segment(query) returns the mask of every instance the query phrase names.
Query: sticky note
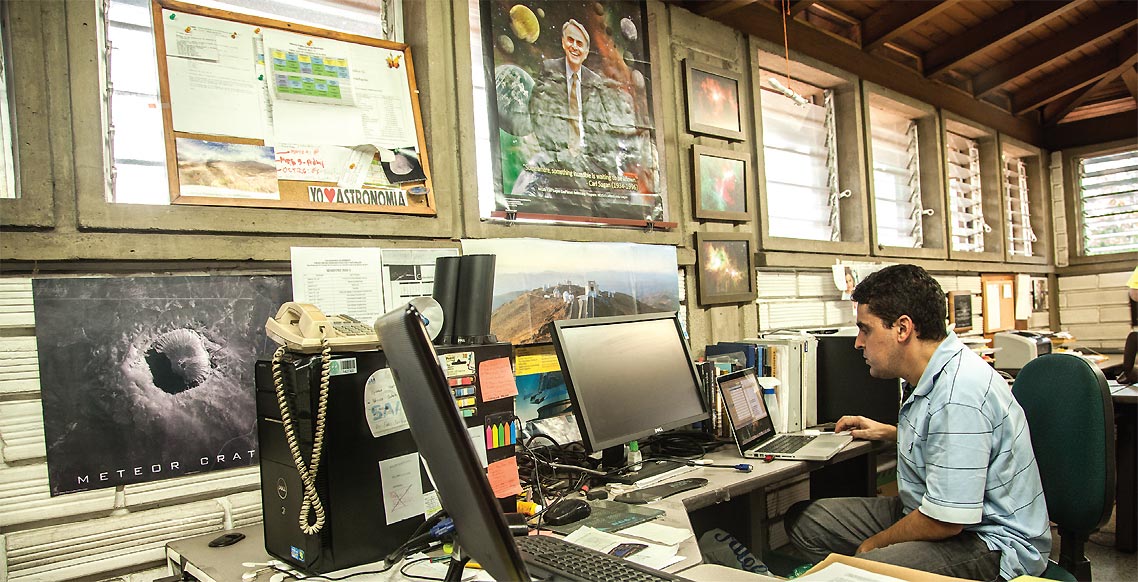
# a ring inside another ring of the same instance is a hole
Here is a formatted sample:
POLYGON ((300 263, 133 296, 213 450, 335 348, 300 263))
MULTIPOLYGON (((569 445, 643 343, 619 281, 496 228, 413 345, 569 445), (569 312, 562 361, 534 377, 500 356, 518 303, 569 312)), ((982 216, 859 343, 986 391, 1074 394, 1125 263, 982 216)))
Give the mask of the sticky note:
POLYGON ((499 358, 478 363, 479 377, 483 401, 490 401, 508 397, 516 396, 518 391, 509 358, 499 358))
POLYGON ((520 494, 522 490, 520 483, 518 466, 516 457, 512 456, 505 459, 491 463, 488 467, 488 479, 495 496, 499 498, 520 494))

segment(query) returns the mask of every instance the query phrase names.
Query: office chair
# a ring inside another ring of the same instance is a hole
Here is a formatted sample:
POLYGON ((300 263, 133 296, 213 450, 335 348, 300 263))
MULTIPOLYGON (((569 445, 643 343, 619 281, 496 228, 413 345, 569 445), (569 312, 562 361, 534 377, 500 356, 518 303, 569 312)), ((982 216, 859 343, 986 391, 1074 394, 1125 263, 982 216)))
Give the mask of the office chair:
POLYGON ((1050 354, 1036 358, 1025 365, 1016 378, 1011 392, 1025 412, 1039 469, 1050 519, 1059 527, 1059 562, 1050 561, 1042 576, 1049 579, 1087 582, 1091 580, 1091 568, 1084 549, 1089 536, 1109 519, 1114 501, 1115 483, 1114 420, 1113 405, 1104 375, 1094 364, 1071 354, 1050 354))

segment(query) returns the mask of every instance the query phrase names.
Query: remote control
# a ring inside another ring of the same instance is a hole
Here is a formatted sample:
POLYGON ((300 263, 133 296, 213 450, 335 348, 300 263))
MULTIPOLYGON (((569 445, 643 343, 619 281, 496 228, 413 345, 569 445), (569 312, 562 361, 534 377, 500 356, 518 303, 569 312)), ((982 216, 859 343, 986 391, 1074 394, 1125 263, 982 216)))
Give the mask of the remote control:
POLYGON ((682 492, 698 488, 707 484, 708 480, 704 478, 687 478, 624 493, 614 497, 615 501, 633 504, 646 504, 682 492))

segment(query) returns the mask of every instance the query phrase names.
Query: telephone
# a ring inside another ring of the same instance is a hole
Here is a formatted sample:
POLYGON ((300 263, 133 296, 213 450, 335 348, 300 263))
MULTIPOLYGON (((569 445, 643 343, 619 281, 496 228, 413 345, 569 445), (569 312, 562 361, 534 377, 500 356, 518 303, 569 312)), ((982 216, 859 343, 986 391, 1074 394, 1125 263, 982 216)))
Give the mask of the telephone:
POLYGON ((270 338, 291 350, 306 353, 321 352, 324 339, 333 351, 358 351, 379 349, 379 341, 372 327, 346 315, 325 315, 312 304, 289 302, 281 306, 276 316, 266 321, 266 332, 270 338))
POLYGON ((319 469, 327 408, 332 350, 345 351, 378 350, 379 342, 373 328, 353 318, 343 315, 326 316, 314 305, 289 301, 281 306, 276 316, 266 321, 266 331, 269 337, 280 345, 272 357, 274 385, 286 440, 302 483, 302 500, 298 523, 301 531, 308 535, 317 535, 324 525, 325 513, 316 488, 316 479, 319 469), (283 383, 282 362, 286 352, 291 350, 306 353, 321 352, 320 390, 318 398, 311 457, 307 462, 304 458, 296 435, 296 429, 283 383))

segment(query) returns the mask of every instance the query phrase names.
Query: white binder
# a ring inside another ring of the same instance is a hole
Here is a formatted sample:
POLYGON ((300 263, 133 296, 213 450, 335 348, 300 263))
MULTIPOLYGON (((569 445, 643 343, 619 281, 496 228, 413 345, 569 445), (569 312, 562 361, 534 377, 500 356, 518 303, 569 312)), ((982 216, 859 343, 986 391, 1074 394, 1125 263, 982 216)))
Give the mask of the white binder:
POLYGON ((769 355, 777 385, 775 389, 778 413, 772 413, 776 429, 782 433, 796 432, 817 424, 816 394, 817 390, 817 338, 805 332, 781 332, 762 335, 757 338, 746 338, 743 342, 763 346, 769 355))

